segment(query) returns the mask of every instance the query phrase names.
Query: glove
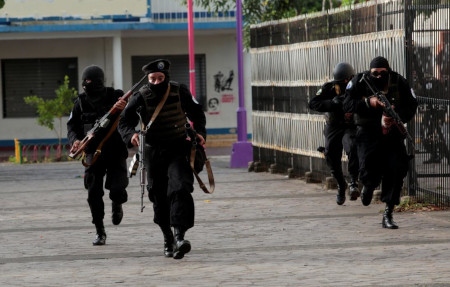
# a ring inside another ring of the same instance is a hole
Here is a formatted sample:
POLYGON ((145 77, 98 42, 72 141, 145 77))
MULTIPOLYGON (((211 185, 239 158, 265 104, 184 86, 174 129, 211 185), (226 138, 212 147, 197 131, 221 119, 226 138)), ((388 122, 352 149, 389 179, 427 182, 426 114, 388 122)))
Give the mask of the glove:
POLYGON ((334 111, 342 110, 342 101, 340 97, 341 96, 336 96, 332 99, 331 103, 332 101, 332 106, 334 111))
POLYGON ((332 103, 335 105, 341 105, 342 103, 340 96, 336 96, 332 99, 332 103))

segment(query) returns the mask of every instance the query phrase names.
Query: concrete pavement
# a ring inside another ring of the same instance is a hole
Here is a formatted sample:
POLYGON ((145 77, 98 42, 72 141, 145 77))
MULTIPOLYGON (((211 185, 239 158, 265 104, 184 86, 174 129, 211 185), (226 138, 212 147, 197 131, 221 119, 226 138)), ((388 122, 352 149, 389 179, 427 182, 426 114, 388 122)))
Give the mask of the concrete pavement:
POLYGON ((216 191, 211 195, 205 194, 197 186, 194 195, 196 207, 196 226, 187 232, 186 239, 191 240, 192 250, 181 261, 163 257, 163 235, 152 221, 152 208, 146 196, 144 212, 140 213, 140 187, 138 178, 132 178, 128 190, 130 199, 124 206, 124 219, 119 226, 112 225, 110 218, 110 199, 105 195, 107 244, 103 246, 92 246, 95 230, 92 224, 81 177, 83 168, 80 162, 17 165, 9 163, 0 164, 1 203, 0 210, 0 286, 251 286, 450 286, 450 215, 449 211, 395 213, 394 218, 401 229, 389 230, 381 228, 381 212, 384 206, 376 203, 364 208, 359 200, 339 206, 335 203, 335 190, 326 191, 322 184, 308 184, 300 179, 291 179, 279 174, 249 172, 245 169, 229 169, 229 155, 210 154, 216 181, 216 191))

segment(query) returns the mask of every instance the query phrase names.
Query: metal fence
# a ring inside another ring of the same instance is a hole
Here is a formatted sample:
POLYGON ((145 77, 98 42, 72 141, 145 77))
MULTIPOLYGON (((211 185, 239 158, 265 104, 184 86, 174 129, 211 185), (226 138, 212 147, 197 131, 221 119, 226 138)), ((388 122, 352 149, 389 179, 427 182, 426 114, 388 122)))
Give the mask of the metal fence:
POLYGON ((20 158, 15 161, 21 163, 34 163, 45 162, 60 161, 64 161, 68 160, 70 145, 66 144, 65 145, 53 144, 29 144, 25 145, 20 145, 20 158))
POLYGON ((34 143, 30 142, 23 144, 16 139, 14 147, 0 148, 0 162, 12 162, 20 164, 27 163, 38 163, 60 161, 64 161, 71 160, 68 155, 70 154, 70 145, 66 143, 61 145, 57 144, 39 143, 34 143))
MULTIPOLYGON (((185 5, 181 5, 181 1, 177 0, 152 0, 150 3, 151 12, 150 16, 153 22, 172 22, 176 23, 181 22, 188 22, 188 17, 187 8, 185 5)), ((228 11, 212 12, 198 5, 193 1, 193 18, 195 22, 212 22, 231 21, 235 21, 236 19, 235 11, 233 10, 228 11)))
POLYGON ((252 109, 254 160, 265 166, 275 166, 278 171, 290 170, 300 174, 308 170, 322 180, 330 174, 322 155, 316 149, 324 143, 323 129, 324 123, 323 116, 308 109, 308 103, 322 84, 330 79, 334 65, 343 61, 351 63, 357 71, 367 70, 370 60, 379 54, 388 59, 392 68, 407 78, 418 96, 420 106, 417 115, 408 128, 415 138, 417 155, 411 166, 405 189, 408 193, 434 199, 436 203, 448 205, 450 196, 448 138, 449 90, 449 6, 434 4, 435 0, 421 1, 422 6, 415 6, 409 1, 371 1, 364 4, 255 25, 251 26, 252 86, 252 109))

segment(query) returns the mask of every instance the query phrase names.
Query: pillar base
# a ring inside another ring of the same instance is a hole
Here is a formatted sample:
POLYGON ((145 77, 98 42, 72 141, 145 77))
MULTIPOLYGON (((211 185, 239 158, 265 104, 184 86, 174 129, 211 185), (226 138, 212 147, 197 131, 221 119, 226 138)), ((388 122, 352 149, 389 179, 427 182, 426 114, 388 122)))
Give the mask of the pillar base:
POLYGON ((253 153, 252 144, 249 142, 244 142, 240 141, 242 142, 237 142, 233 144, 232 152, 230 162, 230 168, 248 168, 248 163, 252 161, 253 159, 253 153))

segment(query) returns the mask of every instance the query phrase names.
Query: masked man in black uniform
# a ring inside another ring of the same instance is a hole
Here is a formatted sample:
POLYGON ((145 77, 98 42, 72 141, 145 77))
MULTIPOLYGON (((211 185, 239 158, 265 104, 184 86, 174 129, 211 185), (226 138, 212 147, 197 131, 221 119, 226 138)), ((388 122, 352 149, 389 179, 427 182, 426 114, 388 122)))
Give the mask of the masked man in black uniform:
POLYGON ((198 143, 204 144, 206 136, 206 119, 201 105, 197 103, 186 86, 170 80, 169 69, 171 63, 163 58, 146 64, 142 69, 148 76, 148 83, 131 97, 127 106, 122 113, 119 123, 119 130, 125 143, 130 147, 145 143, 145 156, 144 160, 147 172, 148 192, 149 199, 153 203, 154 215, 154 223, 158 224, 162 231, 164 238, 164 256, 180 259, 191 250, 190 242, 184 239, 185 233, 188 229, 194 226, 194 203, 192 195, 194 180, 193 173, 187 158, 187 152, 191 145, 186 139, 186 128, 187 118, 192 121, 198 134, 198 143), (139 135, 135 128, 139 122, 141 117, 144 125, 148 127, 144 143, 139 143, 139 135), (164 103, 157 117, 148 125, 160 101, 164 103))
MULTIPOLYGON (((112 223, 116 225, 120 224, 123 216, 122 204, 127 201, 127 193, 126 188, 129 182, 127 172, 127 165, 126 160, 128 156, 128 151, 126 146, 123 142, 116 128, 102 145, 101 151, 100 155, 93 160, 95 152, 102 140, 100 135, 91 142, 85 150, 87 167, 85 168, 84 185, 88 192, 88 201, 92 216, 92 222, 96 228, 96 237, 92 245, 104 245, 106 240, 106 235, 103 220, 105 214, 103 196, 104 194, 103 183, 104 178, 106 174, 105 188, 109 190, 109 196, 112 201, 112 223)), ((122 90, 116 90, 110 87, 104 87, 104 72, 100 67, 92 65, 85 68, 82 74, 82 85, 84 92, 79 95, 75 102, 67 124, 68 132, 68 139, 71 146, 71 152, 77 151, 81 142, 93 125, 113 107, 119 110, 123 110, 127 102, 118 98, 124 94, 122 90)))
POLYGON ((400 203, 400 197, 403 186, 403 181, 408 171, 408 165, 410 158, 407 153, 405 143, 405 136, 393 119, 384 114, 384 105, 370 90, 362 78, 363 74, 373 86, 385 96, 404 124, 408 122, 415 116, 418 103, 416 98, 406 79, 396 72, 392 71, 387 60, 379 56, 373 59, 370 64, 370 70, 355 76, 347 87, 344 103, 344 111, 354 113, 355 122, 357 126, 357 132, 356 139, 358 154, 360 161, 360 179, 364 185, 361 194, 362 203, 366 206, 371 203, 374 189, 381 184, 381 201, 387 203, 382 220, 382 227, 396 230, 398 226, 393 220, 392 214, 395 206, 400 203))
POLYGON ((315 96, 309 103, 309 109, 319 112, 325 112, 326 122, 324 131, 325 139, 325 144, 324 153, 327 164, 330 169, 332 176, 336 179, 338 186, 338 192, 336 196, 336 203, 341 206, 346 200, 345 192, 348 186, 347 182, 343 174, 341 161, 343 147, 348 157, 348 169, 351 180, 349 190, 350 200, 356 200, 360 194, 358 186, 358 180, 359 164, 354 140, 356 131, 356 126, 354 125, 351 113, 344 114, 342 107, 342 103, 344 99, 345 89, 348 83, 353 77, 355 73, 353 68, 350 64, 342 62, 335 66, 333 73, 334 80, 330 82, 325 83, 315 96))

